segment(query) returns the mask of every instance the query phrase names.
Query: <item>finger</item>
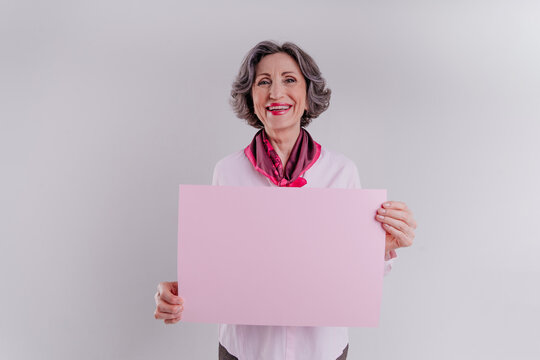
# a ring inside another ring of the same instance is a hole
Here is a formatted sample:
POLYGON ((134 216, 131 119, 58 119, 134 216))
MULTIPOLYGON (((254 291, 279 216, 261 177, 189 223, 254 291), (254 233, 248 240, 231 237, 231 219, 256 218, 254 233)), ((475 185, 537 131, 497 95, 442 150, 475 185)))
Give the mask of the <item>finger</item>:
POLYGON ((410 222, 411 218, 409 212, 402 210, 397 210, 380 208, 377 212, 379 213, 377 214, 383 215, 386 217, 388 217, 400 220, 410 225, 410 222))
POLYGON ((182 305, 183 303, 183 299, 172 292, 173 288, 173 283, 168 283, 164 282, 166 283, 160 283, 158 286, 158 291, 160 295, 159 295, 161 299, 170 304, 175 304, 182 305))
POLYGON ((180 321, 180 318, 176 318, 178 319, 168 319, 164 320, 165 324, 174 324, 180 321))
POLYGON ((155 318, 157 319, 164 320, 179 319, 182 317, 176 314, 159 313, 155 313, 155 318))
POLYGON ((411 210, 407 208, 404 210, 395 210, 389 209, 379 208, 377 212, 379 214, 395 218, 403 221, 409 225, 412 229, 416 229, 417 228, 417 224, 415 219, 414 218, 411 210))
POLYGON ((396 209, 403 210, 407 208, 406 204, 404 202, 396 201, 388 201, 382 204, 382 206, 383 208, 388 209, 396 209))
POLYGON ((391 201, 384 203, 382 207, 377 211, 382 214, 384 210, 388 211, 392 211, 389 209, 394 209, 400 211, 404 211, 407 215, 406 214, 407 219, 406 222, 414 229, 418 228, 417 227, 417 223, 415 219, 412 212, 407 206, 405 203, 397 201, 391 201))
POLYGON ((164 313, 177 314, 183 311, 183 306, 181 305, 174 305, 166 303, 162 301, 160 301, 157 306, 156 308, 158 312, 164 313))
POLYGON ((410 226, 406 223, 400 220, 395 219, 388 216, 377 215, 377 220, 383 223, 384 224, 388 224, 404 233, 408 235, 410 235, 412 231, 411 232, 410 226))
POLYGON ((404 242, 405 234, 387 224, 382 225, 387 234, 386 233, 385 250, 388 251, 395 250, 408 245, 404 242))
POLYGON ((406 234, 399 230, 388 224, 383 224, 383 228, 390 234, 394 236, 397 240, 399 247, 406 247, 412 245, 412 239, 409 238, 406 234))
POLYGON ((157 309, 154 314, 154 317, 157 319, 161 319, 165 320, 170 319, 180 319, 181 317, 181 313, 177 314, 166 313, 160 312, 157 309))

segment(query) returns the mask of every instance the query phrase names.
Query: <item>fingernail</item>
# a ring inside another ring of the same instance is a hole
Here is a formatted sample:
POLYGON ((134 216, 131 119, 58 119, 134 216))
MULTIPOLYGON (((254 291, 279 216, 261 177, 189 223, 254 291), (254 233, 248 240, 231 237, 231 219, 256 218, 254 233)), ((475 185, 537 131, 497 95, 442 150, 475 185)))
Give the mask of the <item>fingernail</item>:
POLYGON ((386 210, 381 208, 380 210, 379 208, 379 213, 384 214, 386 213, 386 210))
POLYGON ((377 215, 377 218, 381 220, 384 219, 384 216, 380 215, 377 215))
POLYGON ((383 205, 386 207, 390 207, 390 202, 388 202, 383 205))

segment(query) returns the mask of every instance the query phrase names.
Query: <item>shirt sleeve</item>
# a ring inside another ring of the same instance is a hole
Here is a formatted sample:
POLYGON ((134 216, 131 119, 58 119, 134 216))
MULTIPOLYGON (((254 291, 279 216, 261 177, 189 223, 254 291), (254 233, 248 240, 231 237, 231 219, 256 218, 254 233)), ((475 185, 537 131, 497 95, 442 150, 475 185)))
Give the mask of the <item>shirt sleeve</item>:
POLYGON ((391 250, 385 254, 384 271, 384 275, 386 276, 392 269, 392 267, 394 260, 397 256, 395 250, 391 250))

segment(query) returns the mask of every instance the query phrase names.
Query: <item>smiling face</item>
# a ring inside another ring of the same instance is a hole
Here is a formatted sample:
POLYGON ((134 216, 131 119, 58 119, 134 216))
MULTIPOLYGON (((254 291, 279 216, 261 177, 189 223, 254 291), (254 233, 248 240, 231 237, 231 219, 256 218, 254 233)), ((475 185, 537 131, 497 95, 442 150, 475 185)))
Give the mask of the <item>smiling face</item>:
POLYGON ((306 82, 302 73, 296 61, 290 56, 284 53, 276 53, 263 57, 256 67, 256 77, 252 87, 252 95, 255 113, 264 126, 267 131, 274 132, 293 128, 300 127, 301 118, 304 112, 307 108, 306 99, 306 82))

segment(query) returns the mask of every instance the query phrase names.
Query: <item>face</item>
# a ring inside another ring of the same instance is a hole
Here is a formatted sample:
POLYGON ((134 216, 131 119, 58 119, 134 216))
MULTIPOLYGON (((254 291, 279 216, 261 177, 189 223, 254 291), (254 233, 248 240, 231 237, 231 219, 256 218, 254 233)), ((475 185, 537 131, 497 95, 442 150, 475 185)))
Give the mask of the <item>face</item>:
POLYGON ((275 131, 284 130, 295 127, 300 127, 301 118, 304 112, 307 108, 306 99, 306 82, 298 65, 294 59, 285 53, 276 53, 263 57, 256 67, 256 77, 252 89, 252 95, 255 113, 264 125, 266 130, 275 131))

